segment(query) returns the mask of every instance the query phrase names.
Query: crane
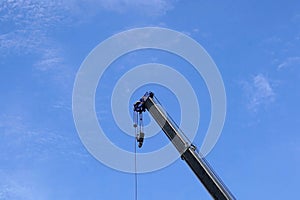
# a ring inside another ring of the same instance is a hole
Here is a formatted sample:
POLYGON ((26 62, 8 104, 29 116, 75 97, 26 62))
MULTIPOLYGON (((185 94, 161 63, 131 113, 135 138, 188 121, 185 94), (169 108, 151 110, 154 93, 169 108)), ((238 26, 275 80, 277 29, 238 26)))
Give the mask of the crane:
POLYGON ((190 142, 184 134, 168 115, 165 110, 163 110, 153 92, 146 92, 144 96, 137 101, 134 105, 135 120, 134 127, 139 129, 136 138, 139 146, 141 149, 144 139, 143 124, 142 112, 148 111, 175 147, 180 154, 182 159, 187 163, 197 177, 201 182, 214 200, 234 200, 235 198, 229 190, 213 170, 208 163, 196 150, 196 146, 190 142))

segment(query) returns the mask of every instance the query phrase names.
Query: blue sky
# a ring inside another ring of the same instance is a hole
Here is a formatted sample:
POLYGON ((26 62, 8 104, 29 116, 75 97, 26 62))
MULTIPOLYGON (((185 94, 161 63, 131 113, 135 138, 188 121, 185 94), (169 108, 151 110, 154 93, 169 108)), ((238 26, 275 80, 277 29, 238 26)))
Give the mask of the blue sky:
MULTIPOLYGON (((134 176, 108 168, 90 155, 79 139, 72 116, 72 90, 77 71, 85 58, 96 45, 114 34, 133 28, 152 26, 164 27, 185 33, 201 44, 215 61, 223 78, 227 96, 227 115, 223 132, 217 144, 207 157, 214 169, 238 199, 293 199, 297 195, 300 161, 299 109, 300 47, 300 2, 296 1, 188 1, 155 0, 151 1, 123 0, 106 1, 102 0, 39 1, 31 0, 1 0, 0 5, 0 94, 0 199, 40 200, 57 199, 134 199, 134 176)), ((119 59, 109 68, 101 81, 97 90, 96 106, 98 115, 114 143, 125 149, 132 150, 132 138, 124 136, 113 121, 110 108, 110 97, 113 86, 122 75, 136 65, 153 61, 170 65, 188 77, 200 100, 201 114, 201 125, 195 143, 200 146, 210 118, 209 95, 201 78, 193 73, 192 69, 181 68, 182 61, 163 52, 153 51, 145 51, 128 55, 119 59)), ((191 198, 210 199, 209 195, 184 162, 178 159, 175 163, 159 171, 139 175, 139 199, 186 199, 191 198)), ((156 85, 147 85, 135 92, 132 101, 150 88, 154 90, 163 104, 176 121, 181 119, 177 100, 168 101, 174 96, 167 89, 156 85)), ((145 148, 138 151, 150 151, 167 143, 167 139, 162 134, 145 141, 145 148)))

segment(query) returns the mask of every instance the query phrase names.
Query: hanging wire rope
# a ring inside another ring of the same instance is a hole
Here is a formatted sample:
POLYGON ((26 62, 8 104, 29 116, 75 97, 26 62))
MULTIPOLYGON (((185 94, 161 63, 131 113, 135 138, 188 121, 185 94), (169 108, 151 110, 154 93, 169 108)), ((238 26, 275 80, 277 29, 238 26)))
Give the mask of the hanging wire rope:
POLYGON ((137 200, 138 196, 138 182, 137 167, 137 154, 136 150, 137 152, 136 144, 136 140, 134 137, 134 144, 135 156, 134 154, 135 161, 134 159, 135 165, 135 200, 137 200))
POLYGON ((145 111, 144 102, 142 98, 139 102, 138 100, 134 105, 133 116, 133 121, 134 121, 133 125, 135 129, 134 150, 134 156, 135 180, 135 200, 139 199, 138 198, 138 181, 137 162, 137 151, 136 142, 138 143, 138 147, 141 148, 143 144, 144 139, 143 120, 143 113, 141 113, 145 111))
POLYGON ((134 172, 135 180, 135 200, 139 199, 138 198, 138 182, 137 165, 137 155, 136 140, 138 132, 138 117, 136 112, 133 112, 133 117, 134 123, 133 125, 135 129, 134 146, 134 166, 135 174, 134 172))

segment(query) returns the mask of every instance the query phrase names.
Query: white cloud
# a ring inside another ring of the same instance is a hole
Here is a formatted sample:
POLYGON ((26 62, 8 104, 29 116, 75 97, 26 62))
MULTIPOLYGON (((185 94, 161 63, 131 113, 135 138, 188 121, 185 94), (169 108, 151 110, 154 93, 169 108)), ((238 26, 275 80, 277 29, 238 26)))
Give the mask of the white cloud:
POLYGON ((59 0, 49 1, 23 0, 5 0, 0 2, 0 42, 0 50, 1 56, 14 55, 37 55, 41 58, 37 62, 37 67, 44 63, 48 68, 51 62, 57 62, 63 60, 57 55, 49 54, 49 49, 55 50, 59 48, 48 35, 48 31, 55 26, 68 22, 68 16, 65 12, 65 8, 60 6, 62 5, 59 0))
POLYGON ((103 6, 108 9, 117 11, 136 10, 142 12, 144 12, 149 15, 160 15, 164 14, 173 7, 170 1, 164 0, 151 0, 153 1, 145 0, 117 0, 107 1, 103 0, 102 3, 103 6))
POLYGON ((0 50, 2 55, 7 55, 12 53, 16 53, 19 55, 23 54, 21 55, 32 53, 36 53, 41 44, 40 40, 43 40, 44 36, 35 32, 33 32, 25 30, 16 30, 11 32, 0 35, 0 50))
POLYGON ((51 130, 48 128, 39 129, 34 127, 31 123, 30 119, 23 116, 21 114, 17 115, 0 115, 0 128, 1 132, 0 149, 0 157, 2 162, 11 163, 28 163, 28 161, 38 161, 47 159, 51 159, 50 155, 59 155, 69 159, 80 159, 85 163, 85 158, 89 155, 85 152, 81 151, 82 144, 76 140, 74 140, 73 135, 69 135, 62 131, 58 130, 51 130))
POLYGON ((25 185, 22 185, 18 183, 11 180, 6 180, 9 182, 4 185, 0 185, 0 199, 6 200, 7 199, 17 199, 32 200, 36 198, 32 193, 32 188, 29 187, 25 185))
POLYGON ((284 68, 291 67, 293 66, 300 65, 300 56, 296 56, 294 57, 289 57, 280 64, 278 65, 277 70, 280 70, 284 68))
POLYGON ((61 55, 63 55, 62 54, 59 49, 57 49, 49 47, 48 49, 44 49, 42 52, 41 59, 37 62, 34 64, 35 68, 41 71, 47 71, 52 69, 56 69, 60 67, 64 61, 64 60, 61 55))
POLYGON ((99 9, 105 9, 105 10, 118 13, 135 12, 141 13, 145 15, 152 16, 159 16, 165 14, 169 10, 173 8, 173 4, 175 0, 150 0, 152 1, 146 0, 104 0, 73 0, 64 2, 70 9, 71 7, 72 12, 77 14, 85 12, 85 17, 87 14, 91 14, 90 11, 99 12, 99 9), (89 13, 86 13, 87 10, 89 10, 89 13))
POLYGON ((13 173, 9 170, 0 170, 0 199, 2 200, 15 199, 30 200, 41 199, 45 199, 45 195, 40 191, 41 185, 36 183, 35 179, 29 174, 32 172, 22 170, 18 170, 13 172, 13 173))
POLYGON ((103 9, 108 11, 120 13, 133 12, 138 12, 144 15, 158 16, 163 14, 172 8, 174 0, 154 0, 150 1, 146 0, 86 0, 54 0, 50 1, 28 0, 1 0, 0 5, 0 56, 13 55, 17 54, 22 55, 30 54, 35 55, 39 55, 40 58, 35 65, 38 69, 43 70, 49 69, 53 66, 63 62, 62 56, 58 53, 55 56, 53 52, 59 52, 61 48, 57 43, 53 42, 53 38, 49 37, 48 31, 49 33, 54 27, 75 25, 82 22, 99 13, 103 9), (49 49, 53 51, 49 54, 49 49))
POLYGON ((251 81, 245 82, 243 84, 246 95, 248 99, 248 109, 252 110, 253 111, 257 111, 259 107, 263 105, 267 105, 271 103, 275 100, 275 93, 269 79, 265 76, 261 74, 257 74, 259 75, 254 76, 251 81))

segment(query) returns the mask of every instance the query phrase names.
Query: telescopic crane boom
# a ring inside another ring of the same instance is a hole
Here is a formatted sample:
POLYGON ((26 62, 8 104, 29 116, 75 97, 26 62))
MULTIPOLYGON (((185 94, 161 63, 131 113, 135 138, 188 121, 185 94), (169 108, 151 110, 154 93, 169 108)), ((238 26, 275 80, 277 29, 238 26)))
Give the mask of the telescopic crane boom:
MULTIPOLYGON (((186 162, 213 198, 217 200, 234 200, 234 197, 214 172, 208 164, 206 160, 198 154, 195 150, 196 148, 181 131, 178 127, 166 113, 160 105, 152 92, 146 92, 144 96, 138 101, 134 105, 134 111, 140 116, 140 120, 142 120, 142 112, 148 111, 162 129, 163 131, 173 144, 180 154, 182 159, 186 161, 186 162)), ((144 134, 141 130, 139 135, 138 133, 137 139, 139 143, 139 147, 141 147, 144 138, 144 134)), ((135 127, 137 126, 135 123, 135 127)), ((142 128, 139 129, 142 130, 142 128)))

